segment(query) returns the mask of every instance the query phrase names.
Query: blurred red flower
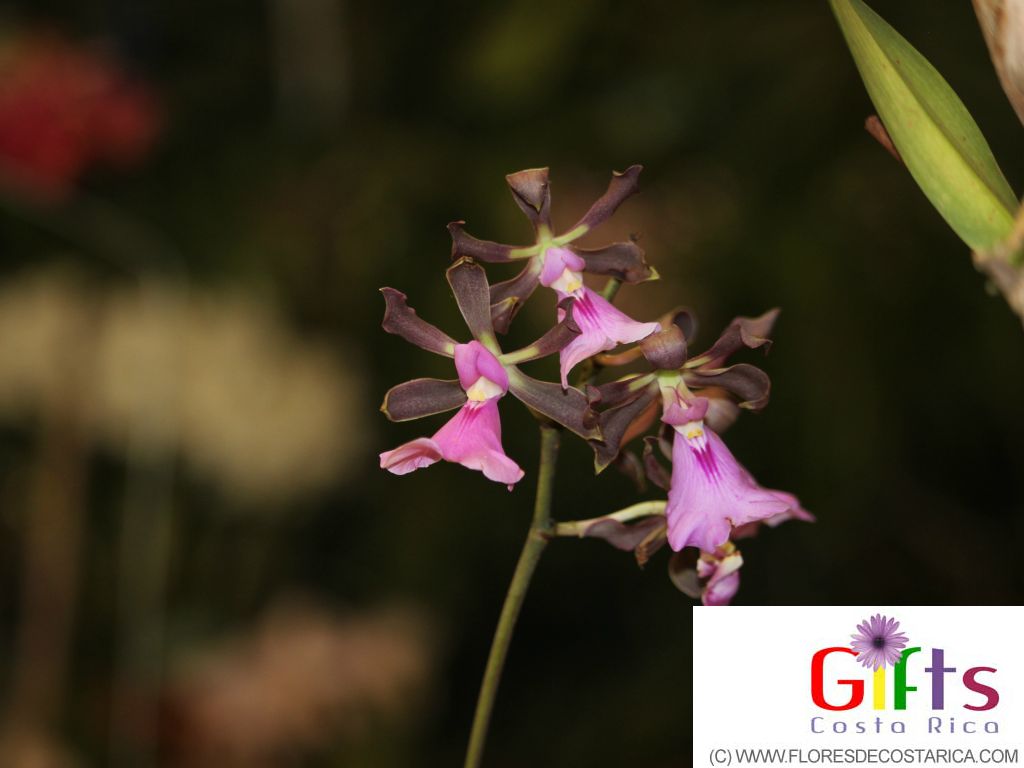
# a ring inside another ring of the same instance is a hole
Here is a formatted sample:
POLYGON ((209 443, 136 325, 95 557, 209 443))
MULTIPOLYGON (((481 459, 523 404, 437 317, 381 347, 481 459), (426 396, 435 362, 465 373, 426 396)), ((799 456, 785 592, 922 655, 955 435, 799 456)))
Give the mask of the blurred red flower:
POLYGON ((148 153, 161 128, 161 110, 154 93, 145 85, 130 77, 109 57, 51 35, 27 34, 0 46, 0 183, 37 197, 54 200, 66 196, 82 173, 95 164, 130 166, 148 153))

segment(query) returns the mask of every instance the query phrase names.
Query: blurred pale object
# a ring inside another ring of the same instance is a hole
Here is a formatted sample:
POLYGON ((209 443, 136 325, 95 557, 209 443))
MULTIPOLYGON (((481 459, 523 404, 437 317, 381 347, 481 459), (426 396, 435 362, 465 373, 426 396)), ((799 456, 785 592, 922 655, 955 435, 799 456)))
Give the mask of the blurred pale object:
POLYGON ((25 416, 69 395, 61 383, 67 375, 68 359, 77 361, 76 379, 88 382, 82 406, 94 438, 122 452, 130 440, 143 441, 153 453, 181 452, 189 466, 218 482, 225 491, 245 501, 274 503, 289 495, 316 490, 343 477, 365 431, 360 410, 359 384, 330 349, 286 330, 267 308, 241 296, 187 295, 179 288, 151 285, 144 290, 92 290, 64 274, 28 274, 0 288, 0 415, 25 416))
POLYGON ((0 413, 18 416, 43 410, 61 409, 63 399, 67 397, 66 381, 69 360, 90 358, 88 347, 95 345, 95 331, 90 329, 97 311, 96 301, 66 277, 53 273, 29 274, 0 288, 0 413))
POLYGON ((973 0, 982 30, 1002 86, 1022 123, 1024 123, 1024 0, 973 0))
POLYGON ((0 737, 0 764, 6 768, 78 768, 81 764, 70 755, 62 746, 41 733, 23 728, 20 723, 7 724, 5 732, 0 737))
POLYGON ((341 617, 320 606, 293 602, 277 605, 249 631, 187 660, 170 682, 172 712, 180 725, 175 752, 182 755, 181 766, 255 767, 294 764, 285 759, 327 747, 339 740, 350 742, 365 736, 380 720, 407 717, 415 711, 418 696, 429 683, 434 660, 432 634, 422 616, 407 608, 388 608, 341 617))

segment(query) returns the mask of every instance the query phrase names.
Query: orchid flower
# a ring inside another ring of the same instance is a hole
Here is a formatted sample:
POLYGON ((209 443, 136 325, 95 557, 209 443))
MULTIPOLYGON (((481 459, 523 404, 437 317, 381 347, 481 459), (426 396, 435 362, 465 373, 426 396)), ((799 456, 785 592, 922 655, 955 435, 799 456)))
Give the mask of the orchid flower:
POLYGON ((732 542, 727 542, 713 552, 701 552, 691 549, 673 554, 668 565, 670 578, 677 588, 692 598, 699 599, 705 606, 717 606, 728 605, 739 589, 740 581, 740 569, 743 564, 742 555, 732 542))
POLYGON ((696 326, 692 317, 686 310, 674 310, 661 319, 662 329, 625 353, 598 357, 605 366, 624 365, 645 357, 650 370, 586 389, 593 406, 603 406, 600 422, 604 442, 592 443, 599 471, 615 460, 620 447, 642 434, 656 421, 661 392, 681 384, 691 390, 696 390, 709 401, 705 420, 717 431, 723 431, 734 421, 741 410, 760 411, 768 404, 770 393, 770 379, 760 368, 746 363, 726 365, 732 354, 744 348, 768 350, 771 344, 770 333, 779 311, 774 309, 754 318, 740 317, 733 320, 707 352, 688 358, 688 345, 696 326))
MULTIPOLYGON (((643 250, 634 242, 620 242, 596 249, 583 249, 572 244, 609 218, 623 201, 636 191, 641 166, 634 165, 622 173, 615 173, 606 192, 567 233, 555 236, 550 221, 550 193, 547 168, 520 171, 506 177, 516 203, 533 223, 536 237, 534 245, 520 247, 479 240, 465 232, 461 220, 448 225, 453 241, 453 257, 469 256, 488 262, 528 261, 516 277, 491 287, 491 307, 495 328, 502 333, 506 332, 513 317, 539 284, 553 289, 561 300, 575 298, 574 312, 580 334, 559 352, 562 388, 568 388, 568 373, 579 363, 597 353, 646 338, 661 328, 657 322, 643 323, 633 320, 583 283, 583 272, 610 276, 623 282, 636 283, 657 278, 657 273, 645 263, 643 250)), ((559 322, 565 310, 559 309, 559 322)))
POLYGON ((418 438, 380 455, 381 467, 402 475, 444 459, 482 472, 488 478, 512 487, 524 474, 517 464, 503 452, 498 402, 508 392, 540 414, 588 440, 600 441, 600 430, 586 398, 581 391, 534 379, 521 372, 517 365, 558 352, 580 334, 573 317, 573 300, 562 303, 563 320, 530 346, 504 354, 497 343, 491 319, 488 282, 482 268, 466 257, 451 265, 446 274, 461 313, 474 339, 462 345, 433 325, 421 319, 407 303, 407 296, 392 288, 381 288, 387 306, 382 328, 422 348, 453 359, 458 378, 451 380, 420 378, 395 386, 386 394, 381 409, 392 421, 407 421, 460 408, 454 417, 430 438, 418 438))
MULTIPOLYGON (((757 318, 736 318, 707 352, 688 360, 685 328, 693 327, 678 317, 661 332, 640 344, 640 352, 656 371, 614 384, 625 394, 624 403, 602 415, 602 426, 616 444, 634 419, 656 405, 660 394, 662 422, 672 429, 671 449, 672 473, 668 483, 653 458, 650 443, 643 459, 652 481, 668 490, 667 523, 669 545, 676 551, 692 545, 709 554, 728 541, 736 528, 769 520, 775 524, 792 517, 809 521, 814 519, 791 494, 762 488, 736 459, 718 434, 719 421, 726 427, 733 419, 728 407, 758 411, 768 403, 771 382, 762 370, 746 363, 724 366, 733 353, 743 348, 767 350, 771 346, 769 335, 779 312, 772 310, 757 318), (706 388, 713 397, 702 396, 706 388)), ((591 399, 615 398, 615 392, 608 390, 591 399)), ((604 445, 595 449, 606 453, 604 445)))
POLYGON ((562 526, 563 534, 602 538, 620 549, 633 551, 640 566, 667 542, 676 553, 670 561, 670 575, 679 588, 708 605, 726 605, 738 590, 742 558, 732 541, 755 535, 762 524, 773 527, 791 519, 815 520, 792 494, 761 487, 736 459, 717 433, 730 425, 741 409, 759 410, 769 402, 770 382, 765 372, 749 364, 725 365, 732 354, 743 348, 768 350, 769 334, 778 313, 774 309, 757 318, 736 318, 706 353, 687 359, 687 346, 696 325, 688 313, 676 311, 663 319, 663 330, 642 341, 639 346, 622 354, 598 358, 604 365, 619 365, 645 358, 652 370, 587 389, 592 404, 607 406, 598 419, 605 442, 593 444, 599 469, 615 459, 617 449, 653 426, 659 409, 666 434, 646 437, 642 465, 645 477, 668 494, 666 502, 644 502, 611 514, 562 526), (655 446, 673 463, 669 474, 654 456, 655 446))
POLYGON ((712 552, 728 541, 734 528, 763 521, 784 519, 790 517, 811 521, 812 517, 792 495, 762 488, 739 463, 716 432, 703 422, 709 408, 707 399, 685 394, 681 383, 677 387, 663 391, 666 403, 662 420, 673 428, 672 473, 666 512, 669 544, 675 552, 692 545, 705 552, 712 552))

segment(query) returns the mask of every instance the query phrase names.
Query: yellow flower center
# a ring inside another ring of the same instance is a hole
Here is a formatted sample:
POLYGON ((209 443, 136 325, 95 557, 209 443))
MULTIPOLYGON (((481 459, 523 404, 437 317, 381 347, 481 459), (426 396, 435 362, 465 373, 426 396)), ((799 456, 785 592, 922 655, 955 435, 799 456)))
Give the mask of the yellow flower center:
POLYGON ((562 274, 558 279, 554 281, 550 287, 558 291, 568 294, 574 294, 583 287, 582 273, 573 271, 566 267, 562 274))
POLYGON ((467 396, 470 401, 477 402, 483 402, 494 397, 503 394, 503 389, 498 384, 487 378, 481 375, 466 392, 467 396))

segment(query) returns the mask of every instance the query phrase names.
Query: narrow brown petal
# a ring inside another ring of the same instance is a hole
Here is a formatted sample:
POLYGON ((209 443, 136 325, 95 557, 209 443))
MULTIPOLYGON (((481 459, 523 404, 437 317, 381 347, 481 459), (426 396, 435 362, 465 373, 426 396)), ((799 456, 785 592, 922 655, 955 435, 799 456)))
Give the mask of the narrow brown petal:
POLYGON ((655 369, 664 370, 674 370, 683 366, 687 357, 687 345, 684 331, 676 325, 672 324, 649 336, 640 342, 640 346, 645 357, 655 369))
POLYGON ((386 287, 380 289, 385 299, 386 308, 382 326, 385 331, 399 336, 411 343, 424 349, 449 357, 454 355, 455 341, 435 326, 420 318, 414 309, 408 306, 406 295, 395 289, 386 287))
POLYGON ((646 262, 644 251, 634 241, 616 243, 596 249, 586 249, 572 246, 571 250, 586 261, 585 271, 594 274, 610 276, 626 283, 639 283, 650 279, 657 274, 646 262))
POLYGON ((705 424, 718 434, 722 434, 739 418, 740 408, 727 391, 719 387, 709 387, 700 389, 700 395, 708 399, 709 406, 704 418, 705 424))
POLYGON ((697 560, 699 556, 698 550, 690 547, 679 552, 674 553, 669 560, 668 570, 670 579, 677 588, 691 598, 700 599, 702 591, 696 570, 697 560))
POLYGON ((769 377, 764 371, 752 365, 742 363, 725 368, 689 370, 684 372, 684 381, 692 387, 714 386, 727 390, 740 400, 740 407, 752 410, 759 410, 766 406, 769 400, 771 386, 769 377))
POLYGON ((627 450, 621 451, 612 464, 632 482, 638 495, 646 492, 646 476, 642 462, 635 452, 627 450))
POLYGON ((601 436, 596 414, 592 411, 583 393, 573 387, 563 390, 560 384, 540 381, 530 377, 513 367, 509 367, 509 390, 518 399, 530 408, 587 440, 600 440, 601 436))
POLYGON ((560 351, 582 332, 573 318, 572 313, 573 298, 569 298, 559 303, 559 308, 565 310, 565 315, 562 321, 554 326, 538 340, 524 348, 501 355, 502 363, 516 364, 542 358, 560 351))
POLYGON ((663 423, 658 433, 655 437, 656 444, 663 457, 668 461, 672 461, 672 456, 674 437, 674 431, 673 426, 663 423))
POLYGON ((633 165, 623 172, 614 172, 606 192, 599 198, 576 224, 571 228, 570 233, 582 228, 584 232, 591 230, 611 217, 619 206, 630 196, 638 190, 638 178, 642 169, 642 165, 633 165))
POLYGON ((419 378, 392 387, 386 394, 380 410, 392 421, 405 421, 445 412, 463 405, 467 400, 458 380, 444 380, 428 378, 419 378))
POLYGON ((656 379, 655 374, 649 373, 610 382, 596 386, 588 385, 586 391, 590 404, 612 407, 620 405, 637 397, 651 385, 656 379))
POLYGON ((678 307, 665 314, 658 320, 664 329, 672 324, 678 326, 683 332, 688 345, 692 344, 698 329, 698 324, 696 316, 689 308, 683 307, 678 307))
POLYGON ((539 168, 520 171, 506 176, 506 180, 512 192, 514 200, 520 208, 530 219, 535 228, 544 227, 550 228, 550 201, 549 168, 539 168))
POLYGON ((627 365, 640 359, 643 355, 641 347, 637 345, 629 348, 619 353, 600 353, 595 355, 594 359, 597 364, 602 367, 610 367, 627 365))
POLYGON ((614 519, 606 518, 597 520, 583 531, 582 535, 586 537, 603 539, 619 550, 630 551, 634 549, 654 532, 666 527, 665 517, 659 515, 644 518, 634 523, 625 524, 614 519))
POLYGON ((690 360, 690 364, 703 367, 718 368, 735 352, 745 347, 751 349, 763 348, 766 353, 771 345, 770 335, 780 310, 775 308, 755 318, 739 317, 734 319, 711 348, 698 358, 690 360))
POLYGON ((539 266, 537 261, 531 260, 519 274, 509 280, 497 283, 490 287, 490 296, 492 320, 495 328, 499 333, 506 333, 514 317, 539 285, 539 266))
POLYGON ((663 524, 660 528, 654 528, 636 547, 634 552, 638 566, 643 568, 649 560, 651 556, 663 547, 667 542, 667 524, 663 524))
POLYGON ((630 425, 622 439, 622 445, 626 445, 636 438, 646 433, 656 421, 661 411, 661 407, 660 398, 655 398, 649 404, 646 410, 642 412, 630 425))
POLYGON ((656 383, 652 383, 633 399, 623 404, 601 412, 599 418, 602 441, 591 443, 595 453, 595 469, 599 473, 611 463, 624 445, 623 439, 633 422, 642 416, 658 395, 659 391, 656 383))
POLYGON ((670 474, 659 461, 654 454, 654 447, 659 441, 658 437, 651 436, 644 439, 644 447, 642 456, 645 472, 650 482, 659 488, 667 492, 670 488, 671 482, 671 478, 670 474))
POLYGON ((447 270, 446 275, 461 313, 472 335, 481 342, 493 338, 493 329, 490 304, 490 291, 484 269, 468 258, 461 258, 447 270))
POLYGON ((513 260, 511 254, 517 247, 478 239, 469 234, 463 229, 464 221, 456 221, 448 224, 447 228, 452 238, 452 256, 453 260, 466 255, 487 262, 507 262, 513 260))

